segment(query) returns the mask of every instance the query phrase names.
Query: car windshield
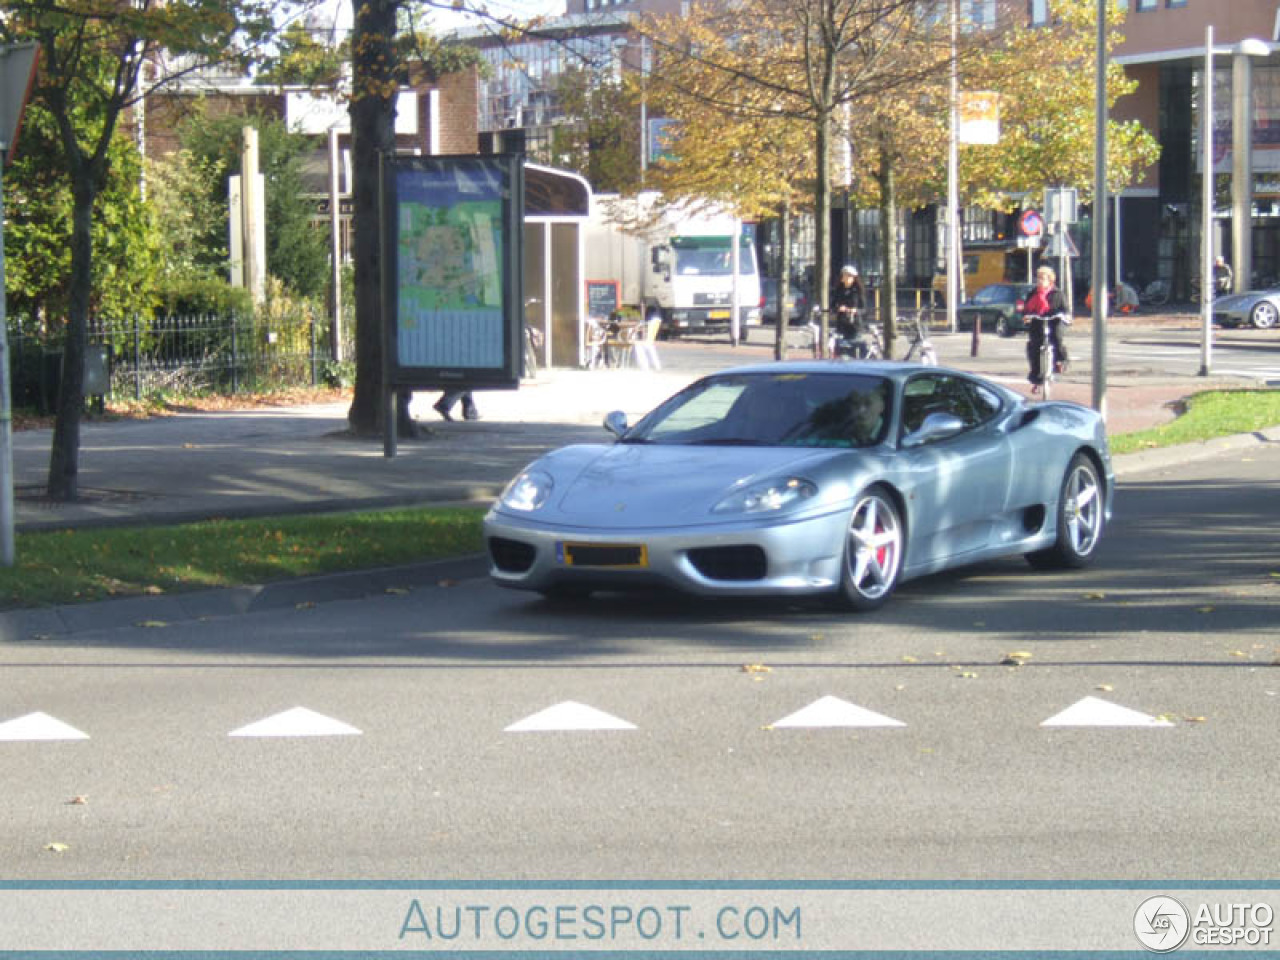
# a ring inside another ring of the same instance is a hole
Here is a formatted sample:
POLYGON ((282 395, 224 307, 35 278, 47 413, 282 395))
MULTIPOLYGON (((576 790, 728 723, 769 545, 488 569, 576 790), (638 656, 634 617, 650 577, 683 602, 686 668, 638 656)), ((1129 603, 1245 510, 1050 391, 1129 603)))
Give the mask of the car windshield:
POLYGON ((872 446, 883 441, 890 413, 891 384, 886 378, 850 373, 755 372, 712 376, 698 381, 657 408, 623 437, 622 442, 682 445, 852 447, 872 446))

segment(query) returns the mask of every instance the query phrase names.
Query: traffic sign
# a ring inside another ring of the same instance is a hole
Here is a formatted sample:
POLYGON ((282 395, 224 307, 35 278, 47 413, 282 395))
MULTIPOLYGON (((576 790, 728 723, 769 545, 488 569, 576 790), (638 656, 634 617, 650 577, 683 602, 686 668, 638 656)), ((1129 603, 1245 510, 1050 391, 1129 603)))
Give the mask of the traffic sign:
POLYGON ((1070 234, 1065 231, 1052 233, 1045 254, 1050 257, 1069 257, 1076 258, 1080 256, 1079 250, 1071 239, 1070 234))
POLYGON ((1044 224, 1041 215, 1034 209, 1027 209, 1018 217, 1018 227, 1023 237, 1039 237, 1043 232, 1044 224))
POLYGON ((21 127, 22 116, 34 82, 39 47, 35 42, 25 44, 0 46, 0 146, 6 153, 6 162, 12 162, 15 144, 21 127))

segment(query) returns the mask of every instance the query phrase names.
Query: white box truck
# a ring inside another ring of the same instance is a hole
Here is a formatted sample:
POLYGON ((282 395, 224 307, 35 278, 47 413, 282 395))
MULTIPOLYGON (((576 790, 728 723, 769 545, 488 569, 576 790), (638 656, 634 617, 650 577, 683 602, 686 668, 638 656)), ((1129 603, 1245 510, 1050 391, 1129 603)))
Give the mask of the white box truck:
POLYGON ((738 338, 745 342, 751 328, 760 326, 761 286, 752 236, 743 233, 741 221, 714 210, 693 213, 672 209, 654 213, 655 194, 643 194, 634 199, 606 195, 593 198, 591 214, 584 237, 587 280, 618 280, 620 305, 637 309, 647 318, 657 312, 662 318, 661 335, 670 338, 685 334, 732 333, 733 303, 737 304, 738 338), (733 239, 738 236, 736 256, 733 239))

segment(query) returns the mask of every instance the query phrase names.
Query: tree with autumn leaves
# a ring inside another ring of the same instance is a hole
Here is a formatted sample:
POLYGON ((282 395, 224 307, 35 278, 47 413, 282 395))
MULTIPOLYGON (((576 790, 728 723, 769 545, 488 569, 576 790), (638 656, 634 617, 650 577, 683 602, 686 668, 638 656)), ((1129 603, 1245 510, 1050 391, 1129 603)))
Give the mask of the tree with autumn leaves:
POLYGON ((159 84, 173 79, 180 71, 155 69, 157 64, 184 63, 183 69, 240 58, 274 30, 270 3, 252 0, 138 0, 124 4, 114 0, 7 0, 0 24, 0 43, 39 42, 39 68, 33 93, 52 119, 61 153, 59 160, 71 186, 70 276, 62 381, 57 403, 47 488, 49 498, 64 501, 77 499, 81 416, 84 404, 83 377, 94 266, 93 222, 98 201, 108 183, 121 115, 159 84))
MULTIPOLYGON (((714 182, 732 199, 732 179, 754 163, 745 152, 728 152, 731 144, 761 144, 760 167, 777 172, 767 145, 774 125, 806 126, 792 148, 807 161, 790 182, 810 177, 816 226, 817 294, 825 310, 829 291, 829 220, 834 148, 845 137, 854 160, 853 193, 860 203, 880 208, 884 289, 895 287, 896 211, 900 205, 936 202, 945 195, 949 113, 948 79, 954 54, 964 89, 998 92, 1003 134, 1000 145, 962 150, 959 188, 966 203, 1006 208, 1049 184, 1073 184, 1088 198, 1093 159, 1094 0, 1057 0, 1053 25, 1030 28, 1020 4, 1008 9, 1010 28, 992 32, 967 23, 954 49, 950 41, 946 0, 931 5, 890 0, 748 0, 734 4, 701 3, 685 17, 647 17, 642 27, 661 53, 662 107, 682 121, 678 152, 662 175, 679 190, 714 182)), ((1114 190, 1132 182, 1157 156, 1156 140, 1138 124, 1112 122, 1109 128, 1109 182, 1114 190)), ((1119 67, 1108 73, 1108 103, 1131 90, 1119 67)), ((883 297, 882 318, 889 350, 894 336, 892 298, 883 297)), ((1124 14, 1109 3, 1113 46, 1124 14)))

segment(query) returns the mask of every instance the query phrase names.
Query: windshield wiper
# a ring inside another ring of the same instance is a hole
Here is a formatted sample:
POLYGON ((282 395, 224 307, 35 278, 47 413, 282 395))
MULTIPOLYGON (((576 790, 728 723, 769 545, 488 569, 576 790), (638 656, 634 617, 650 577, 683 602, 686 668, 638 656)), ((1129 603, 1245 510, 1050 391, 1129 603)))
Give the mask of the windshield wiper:
POLYGON ((757 438, 735 437, 723 437, 719 438, 708 438, 695 441, 699 445, 706 445, 717 446, 721 445, 738 446, 759 446, 772 445, 771 441, 764 440, 757 438))

